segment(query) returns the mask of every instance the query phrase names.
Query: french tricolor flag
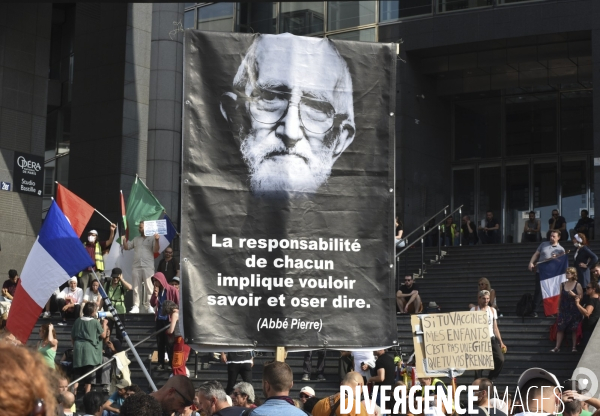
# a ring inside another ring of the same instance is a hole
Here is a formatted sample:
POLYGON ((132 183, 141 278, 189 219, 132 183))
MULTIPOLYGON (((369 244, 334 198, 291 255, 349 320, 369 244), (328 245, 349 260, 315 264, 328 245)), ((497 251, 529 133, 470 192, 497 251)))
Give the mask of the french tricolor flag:
POLYGON ((169 217, 165 214, 163 218, 166 220, 167 230, 167 235, 160 235, 159 240, 159 252, 154 254, 156 259, 171 243, 177 233, 177 232, 171 221, 169 217))
POLYGON ((560 298, 561 283, 566 281, 566 270, 568 266, 568 255, 563 255, 538 264, 538 271, 540 276, 541 288, 543 299, 544 312, 546 316, 557 314, 560 298))
POLYGON ((43 308, 55 289, 82 270, 94 264, 92 260, 81 243, 73 228, 54 200, 53 201, 37 238, 27 258, 20 277, 20 284, 17 288, 8 317, 7 328, 16 338, 25 343, 29 337, 43 308))

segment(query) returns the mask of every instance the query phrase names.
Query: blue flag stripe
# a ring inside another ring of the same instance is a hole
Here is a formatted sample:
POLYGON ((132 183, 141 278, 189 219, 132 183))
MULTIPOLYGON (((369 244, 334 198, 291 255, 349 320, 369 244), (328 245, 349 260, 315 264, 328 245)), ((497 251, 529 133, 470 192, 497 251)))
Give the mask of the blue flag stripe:
POLYGON ((82 270, 94 264, 72 227, 58 206, 55 201, 53 201, 42 227, 38 239, 39 243, 66 272, 69 276, 73 276, 82 270))
POLYGON ((169 242, 173 242, 172 241, 176 234, 177 233, 169 217, 165 214, 164 219, 166 219, 167 231, 166 237, 169 242))
POLYGON ((568 265, 568 255, 564 255, 553 260, 548 261, 539 265, 540 280, 549 279, 565 273, 568 265))

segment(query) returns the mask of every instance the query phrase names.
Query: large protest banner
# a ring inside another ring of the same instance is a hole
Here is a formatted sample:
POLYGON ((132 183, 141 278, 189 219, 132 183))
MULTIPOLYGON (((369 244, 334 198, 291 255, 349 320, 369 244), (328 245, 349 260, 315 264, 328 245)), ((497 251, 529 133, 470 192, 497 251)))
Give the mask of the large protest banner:
POLYGON ((181 236, 182 303, 185 340, 199 349, 204 347, 272 349, 277 346, 296 348, 355 348, 393 345, 396 341, 394 269, 394 150, 396 49, 394 44, 365 43, 292 36, 185 31, 181 236))

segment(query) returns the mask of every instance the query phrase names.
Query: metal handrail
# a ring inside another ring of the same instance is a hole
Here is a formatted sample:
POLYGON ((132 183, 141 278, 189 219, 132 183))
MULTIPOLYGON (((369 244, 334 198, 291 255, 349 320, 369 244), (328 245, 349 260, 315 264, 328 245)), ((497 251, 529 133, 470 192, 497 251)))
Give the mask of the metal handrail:
POLYGON ((402 237, 402 239, 406 239, 410 236, 412 235, 424 226, 432 219, 436 217, 441 213, 446 211, 449 206, 450 205, 447 205, 439 211, 437 213, 430 217, 423 223, 417 227, 410 233, 405 236, 402 237))
MULTIPOLYGON (((67 387, 69 387, 77 383, 91 374, 111 363, 117 358, 114 356, 107 361, 97 366, 93 369, 75 380, 69 383, 67 387)), ((161 332, 164 331, 170 327, 170 325, 167 325, 144 338, 133 345, 135 347, 136 347, 143 343, 152 337, 155 336, 161 332)), ((129 347, 119 352, 128 352, 132 349, 129 347)))
POLYGON ((424 224, 422 225, 424 233, 419 238, 415 239, 413 243, 405 246, 403 250, 401 250, 397 255, 396 253, 396 257, 398 257, 407 250, 414 245, 420 240, 421 240, 427 235, 432 232, 435 228, 439 227, 449 216, 451 216, 458 211, 461 211, 463 205, 461 205, 449 214, 445 216, 442 220, 432 227, 429 230, 425 231, 424 226, 424 224))
MULTIPOLYGON (((396 259, 397 263, 400 255, 413 246, 419 241, 421 242, 421 267, 419 276, 422 277, 425 273, 424 246, 424 237, 431 233, 436 227, 438 231, 438 252, 437 261, 441 260, 442 256, 441 245, 441 238, 439 238, 440 225, 450 216, 451 216, 458 211, 460 212, 459 216, 462 216, 462 209, 463 205, 461 205, 453 211, 447 215, 445 214, 443 219, 426 231, 424 223, 422 226, 424 233, 411 244, 408 245, 396 255, 396 259)), ((462 245, 462 241, 459 241, 459 245, 462 245)), ((397 281, 397 287, 399 287, 399 281, 397 281)), ((397 280, 398 278, 398 274, 396 274, 397 280)))

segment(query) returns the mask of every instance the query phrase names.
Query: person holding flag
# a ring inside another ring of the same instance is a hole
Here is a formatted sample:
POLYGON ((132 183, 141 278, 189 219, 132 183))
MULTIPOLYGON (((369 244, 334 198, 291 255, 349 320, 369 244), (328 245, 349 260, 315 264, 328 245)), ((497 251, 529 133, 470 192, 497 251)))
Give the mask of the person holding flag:
POLYGON ((107 241, 98 242, 98 233, 95 229, 88 232, 87 241, 83 244, 90 257, 94 261, 94 265, 79 273, 79 279, 78 286, 84 291, 88 288, 91 281, 95 278, 94 271, 100 272, 104 272, 104 266, 103 251, 107 249, 112 243, 115 235, 116 225, 113 223, 110 224, 110 235, 107 241))
MULTIPOLYGON (((530 271, 536 270, 536 283, 533 299, 533 316, 537 317, 537 311, 542 303, 541 272, 539 269, 539 263, 543 264, 549 260, 555 258, 565 255, 565 250, 559 243, 561 231, 557 230, 551 230, 549 237, 549 241, 542 242, 531 258, 528 267, 530 271)), ((542 280, 554 281, 557 276, 560 280, 560 275, 555 274, 553 271, 548 271, 548 277, 542 280)), ((558 305, 558 299, 557 297, 555 307, 543 308, 546 310, 557 309, 558 305)), ((564 270, 562 270, 562 280, 557 283, 559 284, 553 285, 557 288, 564 278, 564 270)), ((546 313, 546 315, 552 315, 552 313, 546 313)), ((566 264, 564 268, 566 271, 566 264)), ((558 296, 558 290, 556 294, 558 296)))
POLYGON ((148 313, 155 313, 154 309, 150 306, 150 301, 153 291, 153 284, 151 279, 154 274, 154 253, 159 253, 159 234, 155 234, 153 238, 144 235, 144 221, 140 221, 138 230, 140 235, 135 237, 132 241, 128 241, 123 237, 123 248, 126 250, 134 249, 134 257, 132 270, 133 286, 133 306, 129 313, 140 313, 140 296, 142 296, 141 303, 148 313))

